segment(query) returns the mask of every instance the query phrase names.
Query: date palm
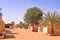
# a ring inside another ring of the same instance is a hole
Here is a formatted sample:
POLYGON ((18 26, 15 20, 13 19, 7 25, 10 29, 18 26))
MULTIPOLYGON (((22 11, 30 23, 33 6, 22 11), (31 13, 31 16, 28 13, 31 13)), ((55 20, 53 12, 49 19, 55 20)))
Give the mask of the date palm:
POLYGON ((44 21, 45 24, 47 25, 51 24, 51 34, 54 34, 54 26, 55 24, 58 20, 59 15, 55 10, 53 13, 47 12, 49 13, 45 14, 44 21))

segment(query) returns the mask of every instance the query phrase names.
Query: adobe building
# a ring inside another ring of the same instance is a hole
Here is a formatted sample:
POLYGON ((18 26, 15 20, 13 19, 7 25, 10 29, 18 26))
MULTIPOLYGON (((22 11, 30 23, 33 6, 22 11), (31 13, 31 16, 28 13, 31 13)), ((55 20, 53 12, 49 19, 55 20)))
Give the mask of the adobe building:
POLYGON ((3 32, 5 29, 5 24, 3 20, 2 21, 2 16, 1 7, 0 10, 0 32, 3 32))
POLYGON ((7 23, 9 24, 5 24, 5 28, 14 29, 15 27, 15 25, 13 24, 7 23))
MULTIPOLYGON (((38 24, 33 27, 30 23, 28 29, 30 29, 32 31, 38 31, 38 32, 50 35, 52 32, 52 28, 50 27, 52 27, 50 23, 48 24, 50 25, 44 25, 44 23, 40 23, 38 26, 38 24)), ((54 33, 54 35, 60 35, 60 21, 57 21, 59 22, 55 24, 53 29, 54 33)))
POLYGON ((39 24, 38 23, 34 25, 30 24, 29 25, 28 29, 30 29, 32 31, 38 32, 38 28, 39 24))
POLYGON ((5 24, 5 28, 14 29, 15 27, 15 22, 13 22, 5 24))
POLYGON ((5 28, 5 24, 3 20, 2 21, 2 16, 1 7, 0 9, 0 39, 3 38, 4 38, 5 28))

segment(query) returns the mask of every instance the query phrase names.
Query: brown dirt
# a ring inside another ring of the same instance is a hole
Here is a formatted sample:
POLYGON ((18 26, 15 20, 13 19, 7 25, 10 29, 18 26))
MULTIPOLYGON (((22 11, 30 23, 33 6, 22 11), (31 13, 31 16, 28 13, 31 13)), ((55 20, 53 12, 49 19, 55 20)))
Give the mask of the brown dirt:
POLYGON ((12 36, 13 35, 16 37, 14 38, 1 39, 2 40, 60 40, 60 36, 49 36, 41 33, 35 32, 31 32, 30 30, 26 29, 14 28, 16 29, 12 29, 11 32, 13 32, 12 36))

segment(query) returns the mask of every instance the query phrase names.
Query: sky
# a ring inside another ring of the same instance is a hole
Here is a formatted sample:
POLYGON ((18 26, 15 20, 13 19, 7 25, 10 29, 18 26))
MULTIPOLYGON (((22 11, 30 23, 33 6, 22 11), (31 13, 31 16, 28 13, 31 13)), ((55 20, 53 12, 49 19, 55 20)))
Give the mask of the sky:
POLYGON ((56 10, 56 11, 60 12, 60 0, 0 0, 0 8, 2 8, 2 12, 3 16, 2 16, 5 23, 9 23, 13 21, 16 23, 20 23, 18 22, 23 21, 24 15, 26 12, 28 8, 33 7, 37 7, 41 9, 42 9, 43 12, 47 13, 48 11, 52 12, 56 10))

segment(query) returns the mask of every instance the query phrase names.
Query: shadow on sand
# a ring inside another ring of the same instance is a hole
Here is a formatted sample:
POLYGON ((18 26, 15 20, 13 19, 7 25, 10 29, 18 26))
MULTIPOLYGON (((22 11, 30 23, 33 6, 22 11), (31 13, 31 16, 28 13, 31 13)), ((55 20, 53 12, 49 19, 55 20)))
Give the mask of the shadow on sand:
POLYGON ((4 38, 5 39, 15 38, 14 34, 18 34, 19 33, 14 33, 9 30, 5 30, 6 32, 6 34, 4 38))
POLYGON ((9 30, 6 30, 6 34, 17 34, 19 33, 14 33, 9 30))
POLYGON ((13 35, 5 35, 4 39, 6 39, 15 38, 15 36, 13 35))
MULTIPOLYGON (((49 36, 54 37, 56 37, 60 36, 60 33, 59 35, 57 34, 49 34, 49 36)), ((46 35, 48 35, 47 33, 46 35)))

